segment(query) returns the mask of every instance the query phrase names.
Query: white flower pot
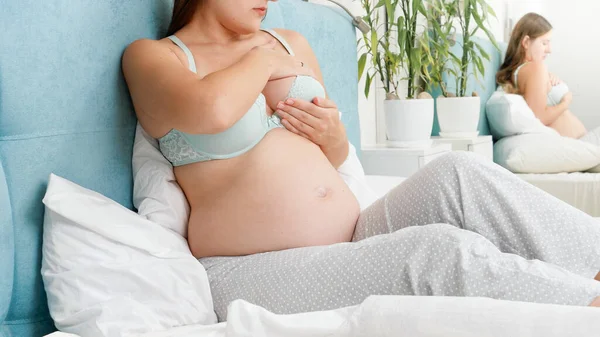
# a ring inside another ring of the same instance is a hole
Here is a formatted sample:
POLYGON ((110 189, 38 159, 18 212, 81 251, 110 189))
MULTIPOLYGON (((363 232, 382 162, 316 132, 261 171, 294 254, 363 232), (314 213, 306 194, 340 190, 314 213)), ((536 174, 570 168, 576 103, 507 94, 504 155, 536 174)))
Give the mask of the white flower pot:
POLYGON ((399 147, 417 147, 430 146, 434 115, 434 103, 433 99, 411 99, 407 100, 384 100, 384 106, 385 122, 388 144, 399 147))
POLYGON ((478 127, 480 115, 480 97, 446 97, 440 96, 436 99, 437 107, 437 113, 440 129, 440 136, 452 138, 473 137, 478 135, 478 127))

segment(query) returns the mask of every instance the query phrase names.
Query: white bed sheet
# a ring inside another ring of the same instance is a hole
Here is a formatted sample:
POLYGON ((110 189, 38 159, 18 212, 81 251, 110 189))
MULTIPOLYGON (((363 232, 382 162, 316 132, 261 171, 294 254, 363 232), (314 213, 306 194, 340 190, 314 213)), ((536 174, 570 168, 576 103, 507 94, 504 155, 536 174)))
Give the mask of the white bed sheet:
POLYGON ((517 176, 573 206, 595 217, 600 217, 600 173, 582 173, 578 172, 576 173, 540 174, 517 174, 517 176))
MULTIPOLYGON (((233 302, 230 308, 227 322, 208 326, 196 325, 175 328, 165 331, 141 334, 136 337, 234 337, 251 336, 256 337, 269 336, 304 337, 346 336, 351 337, 365 336, 394 337, 476 337, 525 336, 536 337, 597 336, 600 329, 600 308, 580 307, 505 301, 482 298, 398 296, 373 296, 368 298, 360 305, 335 310, 289 315, 276 315, 254 305, 240 300, 233 302)), ((72 337, 73 335, 54 333, 51 337, 72 337)))
POLYGON ((376 195, 380 197, 386 194, 390 190, 399 184, 407 178, 404 177, 388 176, 368 175, 365 177, 367 183, 375 193, 376 195))

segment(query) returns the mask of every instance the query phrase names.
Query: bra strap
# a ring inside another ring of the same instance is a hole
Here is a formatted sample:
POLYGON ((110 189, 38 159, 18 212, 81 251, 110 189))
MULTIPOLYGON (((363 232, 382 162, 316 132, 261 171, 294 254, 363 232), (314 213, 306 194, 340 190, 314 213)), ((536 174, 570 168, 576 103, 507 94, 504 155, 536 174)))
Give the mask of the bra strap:
POLYGON ((522 64, 514 71, 514 76, 513 74, 514 80, 513 78, 515 89, 518 89, 518 83, 517 85, 518 78, 518 74, 520 70, 524 65, 528 63, 529 62, 526 62, 522 64))
POLYGON ((173 35, 167 37, 183 50, 187 57, 189 65, 189 69, 196 74, 197 70, 196 65, 194 59, 194 58, 190 50, 177 36, 173 35))
POLYGON ((295 56, 295 55, 291 47, 285 39, 279 34, 273 30, 269 29, 260 29, 268 33, 279 41, 284 47, 290 55, 295 56))

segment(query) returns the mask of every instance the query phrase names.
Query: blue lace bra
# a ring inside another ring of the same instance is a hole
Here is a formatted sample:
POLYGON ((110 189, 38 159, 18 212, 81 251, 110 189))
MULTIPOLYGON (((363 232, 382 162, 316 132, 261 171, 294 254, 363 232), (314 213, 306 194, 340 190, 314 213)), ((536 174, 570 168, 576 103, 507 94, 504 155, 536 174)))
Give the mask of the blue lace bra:
MULTIPOLYGON (((179 166, 202 161, 233 158, 247 152, 260 142, 269 131, 275 128, 283 127, 280 118, 275 114, 268 116, 266 112, 266 97, 261 93, 248 112, 230 128, 217 134, 188 134, 175 129, 170 130, 166 135, 158 139, 161 152, 174 166, 179 166)), ((315 79, 309 76, 297 76, 290 89, 286 98, 297 98, 310 101, 316 97, 325 97, 325 91, 322 85, 315 79)), ((174 35, 168 37, 185 52, 188 59, 189 69, 196 74, 196 66, 192 53, 184 43, 174 35)), ((280 41, 290 55, 294 54, 290 46, 280 35, 271 30, 264 30, 280 41)))

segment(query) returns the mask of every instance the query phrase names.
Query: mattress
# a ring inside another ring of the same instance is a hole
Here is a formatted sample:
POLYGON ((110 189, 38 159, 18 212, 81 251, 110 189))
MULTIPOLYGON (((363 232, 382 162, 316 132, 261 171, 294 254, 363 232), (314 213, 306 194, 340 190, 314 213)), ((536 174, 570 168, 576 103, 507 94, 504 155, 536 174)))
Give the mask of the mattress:
POLYGON ((540 174, 517 174, 517 176, 563 201, 595 217, 600 217, 600 173, 582 173, 578 172, 576 173, 540 174))

